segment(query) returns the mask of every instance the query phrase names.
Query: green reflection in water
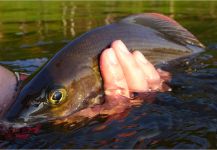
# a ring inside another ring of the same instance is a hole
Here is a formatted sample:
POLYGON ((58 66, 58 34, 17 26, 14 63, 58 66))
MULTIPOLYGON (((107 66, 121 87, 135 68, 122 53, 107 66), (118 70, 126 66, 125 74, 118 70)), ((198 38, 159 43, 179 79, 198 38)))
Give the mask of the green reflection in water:
POLYGON ((16 2, 0 2, 0 60, 2 61, 46 57, 51 57, 56 51, 60 49, 70 41, 79 35, 96 27, 99 26, 111 23, 125 16, 136 13, 151 12, 157 12, 165 14, 173 18, 179 22, 199 38, 204 44, 216 43, 217 32, 217 2, 213 1, 206 2, 200 1, 197 2, 193 1, 174 1, 136 1, 98 1, 72 2, 68 1, 64 2, 57 1, 51 2, 36 1, 16 2))

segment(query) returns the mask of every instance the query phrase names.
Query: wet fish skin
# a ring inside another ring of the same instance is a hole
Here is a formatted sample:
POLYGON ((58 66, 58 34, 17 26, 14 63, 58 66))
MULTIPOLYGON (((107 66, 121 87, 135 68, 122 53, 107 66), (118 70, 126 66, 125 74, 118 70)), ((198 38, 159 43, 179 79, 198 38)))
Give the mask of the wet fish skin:
POLYGON ((20 91, 14 103, 5 117, 6 120, 13 121, 30 122, 45 121, 57 118, 66 117, 81 109, 89 106, 92 99, 102 94, 102 83, 98 66, 98 58, 101 52, 106 48, 115 40, 121 40, 125 43, 129 50, 140 50, 150 61, 156 65, 182 57, 203 51, 204 49, 203 45, 189 32, 174 21, 160 14, 148 14, 133 15, 113 24, 97 28, 82 35, 70 43, 57 53, 41 70, 28 80, 28 81, 20 91), (63 88, 67 91, 66 102, 54 107, 48 103, 47 96, 51 90, 63 88))

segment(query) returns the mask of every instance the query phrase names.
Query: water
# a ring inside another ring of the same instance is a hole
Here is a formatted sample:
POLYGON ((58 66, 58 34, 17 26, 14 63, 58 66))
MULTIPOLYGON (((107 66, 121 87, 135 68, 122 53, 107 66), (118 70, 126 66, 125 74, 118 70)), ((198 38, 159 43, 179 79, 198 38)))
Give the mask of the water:
POLYGON ((67 43, 79 35, 93 28, 110 23, 130 14, 144 12, 160 12, 172 17, 194 34, 201 41, 210 49, 191 60, 184 60, 175 64, 171 64, 164 68, 173 74, 173 78, 170 84, 173 92, 159 93, 153 103, 145 103, 140 106, 131 108, 123 113, 112 116, 108 118, 101 117, 87 120, 81 124, 73 126, 69 124, 53 125, 49 123, 43 125, 12 132, 8 131, 5 135, 0 134, 0 147, 3 148, 217 148, 217 100, 216 96, 217 88, 217 43, 216 39, 217 35, 217 2, 212 1, 208 2, 191 2, 165 1, 157 2, 153 1, 123 2, 110 1, 100 2, 0 2, 0 64, 7 65, 11 70, 32 73, 67 43))

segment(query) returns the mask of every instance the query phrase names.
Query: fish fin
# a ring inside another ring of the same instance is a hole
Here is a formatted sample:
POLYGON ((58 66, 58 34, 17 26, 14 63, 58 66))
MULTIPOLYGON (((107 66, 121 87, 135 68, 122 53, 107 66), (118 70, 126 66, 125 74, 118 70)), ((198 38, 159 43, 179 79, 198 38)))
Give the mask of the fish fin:
POLYGON ((186 46, 190 45, 195 46, 202 48, 206 48, 205 47, 196 37, 174 20, 164 15, 156 13, 146 13, 142 14, 132 15, 128 17, 121 20, 121 22, 127 23, 131 23, 140 25, 151 28, 158 32, 159 32, 167 39, 173 41, 182 45, 186 46))

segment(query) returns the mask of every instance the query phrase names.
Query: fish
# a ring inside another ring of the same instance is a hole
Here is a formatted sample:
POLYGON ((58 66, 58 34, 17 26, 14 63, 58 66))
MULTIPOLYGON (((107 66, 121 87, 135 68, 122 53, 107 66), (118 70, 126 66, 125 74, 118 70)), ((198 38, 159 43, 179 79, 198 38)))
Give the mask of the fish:
POLYGON ((14 102, 5 115, 4 119, 10 122, 23 122, 28 123, 44 121, 61 118, 73 115, 75 113, 85 108, 92 107, 103 103, 102 97, 103 91, 102 81, 99 69, 99 56, 104 49, 110 47, 111 43, 116 40, 122 40, 130 51, 137 50, 141 52, 156 66, 160 64, 202 52, 205 50, 205 46, 191 33, 174 20, 162 14, 154 13, 144 13, 131 15, 111 24, 96 28, 88 32, 83 34, 68 44, 54 55, 50 60, 37 71, 27 79, 20 89, 14 102))

